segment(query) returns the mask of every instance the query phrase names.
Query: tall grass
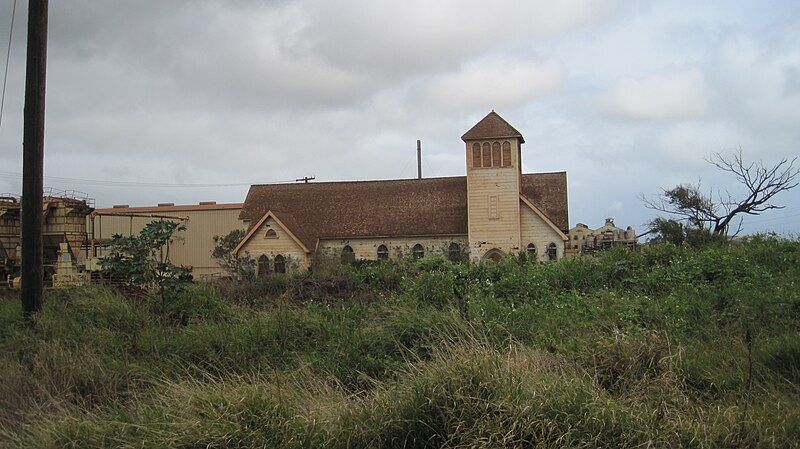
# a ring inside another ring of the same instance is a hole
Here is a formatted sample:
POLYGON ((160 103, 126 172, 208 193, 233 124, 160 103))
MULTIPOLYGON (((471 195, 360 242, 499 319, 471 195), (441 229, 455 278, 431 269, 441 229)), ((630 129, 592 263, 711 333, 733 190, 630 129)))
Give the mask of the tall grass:
POLYGON ((659 245, 638 253, 620 251, 544 265, 510 258, 494 265, 454 264, 439 258, 362 265, 330 274, 276 279, 263 284, 198 285, 168 305, 155 298, 129 298, 99 287, 50 292, 33 328, 23 322, 16 298, 0 299, 0 442, 12 447, 748 447, 797 447, 800 436, 800 290, 800 242, 758 237, 742 245, 693 249, 659 245))

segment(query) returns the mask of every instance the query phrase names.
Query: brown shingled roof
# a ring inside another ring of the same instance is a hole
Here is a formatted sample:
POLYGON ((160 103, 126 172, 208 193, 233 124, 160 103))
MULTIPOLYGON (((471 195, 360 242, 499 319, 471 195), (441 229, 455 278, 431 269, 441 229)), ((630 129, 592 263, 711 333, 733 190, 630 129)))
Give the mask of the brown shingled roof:
POLYGON ((463 141, 472 140, 476 140, 498 138, 519 138, 521 143, 524 143, 524 139, 521 133, 493 110, 469 130, 461 137, 463 141))
MULTIPOLYGON (((451 177, 399 180, 252 185, 248 193, 240 217, 254 224, 270 210, 309 248, 316 248, 317 239, 380 236, 467 235, 466 177, 451 177)), ((522 174, 522 193, 562 230, 568 230, 566 183, 566 173, 522 174)))
POLYGON ((567 176, 566 172, 555 172, 551 173, 522 174, 521 181, 521 193, 534 205, 538 208, 564 233, 568 233, 569 228, 568 205, 567 176))

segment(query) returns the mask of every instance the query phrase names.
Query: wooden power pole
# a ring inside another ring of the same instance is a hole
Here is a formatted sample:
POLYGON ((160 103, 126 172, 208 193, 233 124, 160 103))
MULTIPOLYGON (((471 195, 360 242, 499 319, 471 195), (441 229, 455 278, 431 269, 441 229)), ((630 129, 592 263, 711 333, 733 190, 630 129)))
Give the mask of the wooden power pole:
POLYGON ((29 0, 26 75, 24 113, 23 159, 23 183, 21 205, 21 275, 22 279, 21 298, 24 317, 29 318, 42 308, 43 286, 43 241, 42 230, 43 186, 45 103, 48 15, 48 0, 29 0))

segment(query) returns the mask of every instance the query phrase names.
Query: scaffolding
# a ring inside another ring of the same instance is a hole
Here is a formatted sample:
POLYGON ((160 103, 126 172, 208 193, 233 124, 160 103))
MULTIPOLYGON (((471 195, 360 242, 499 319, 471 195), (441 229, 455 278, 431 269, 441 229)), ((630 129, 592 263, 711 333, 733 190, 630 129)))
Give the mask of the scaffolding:
POLYGON ((0 286, 7 284, 9 278, 18 274, 19 266, 19 253, 18 249, 20 245, 20 209, 19 196, 6 193, 0 194, 0 286))
MULTIPOLYGON (((88 247, 89 242, 86 226, 86 217, 94 211, 95 201, 85 193, 73 190, 61 190, 48 188, 43 191, 42 229, 43 235, 43 255, 45 282, 50 283, 58 269, 59 256, 66 250, 72 255, 72 259, 78 267, 85 264, 89 251, 79 251, 88 247)), ((19 251, 21 226, 20 221, 20 196, 0 194, 0 284, 10 285, 13 279, 19 275, 20 256, 19 251)))

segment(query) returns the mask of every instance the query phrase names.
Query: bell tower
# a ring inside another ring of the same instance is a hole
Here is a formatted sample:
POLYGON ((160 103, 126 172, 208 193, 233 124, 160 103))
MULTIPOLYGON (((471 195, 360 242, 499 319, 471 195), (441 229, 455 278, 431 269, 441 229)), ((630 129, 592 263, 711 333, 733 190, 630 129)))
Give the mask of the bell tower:
POLYGON ((474 261, 490 258, 494 259, 520 251, 520 189, 521 167, 521 146, 524 142, 523 135, 495 112, 492 111, 461 137, 466 144, 468 235, 470 258, 474 261))

